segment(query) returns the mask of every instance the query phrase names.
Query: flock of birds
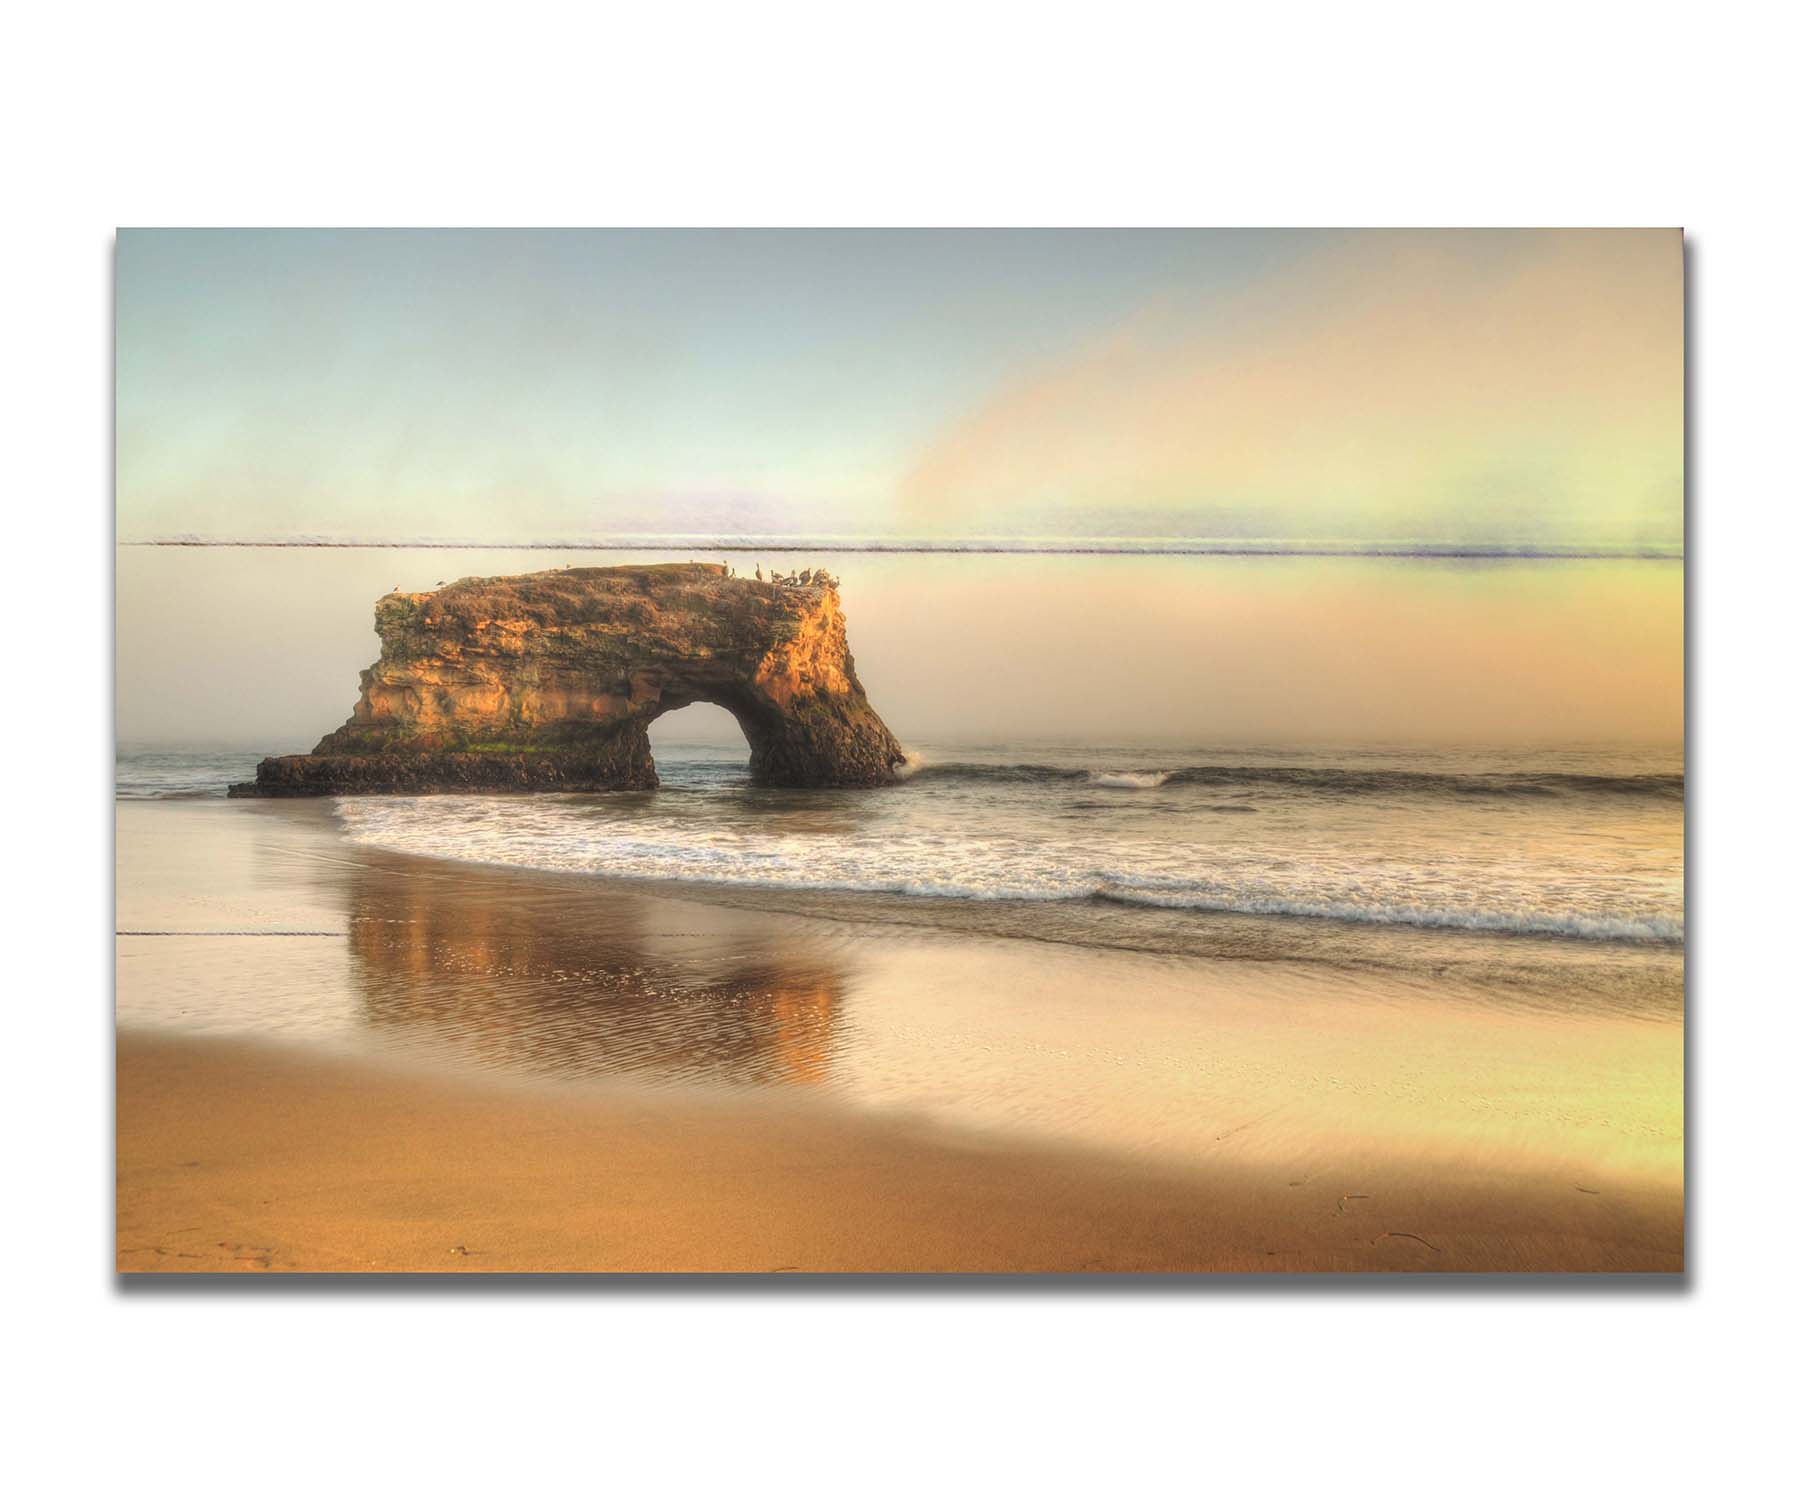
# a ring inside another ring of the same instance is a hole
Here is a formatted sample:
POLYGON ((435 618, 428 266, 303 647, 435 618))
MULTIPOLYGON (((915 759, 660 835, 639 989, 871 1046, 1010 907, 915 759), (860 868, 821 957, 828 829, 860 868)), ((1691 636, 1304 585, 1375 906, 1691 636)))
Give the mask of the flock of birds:
MULTIPOLYGON (((781 586, 837 588, 839 579, 822 569, 808 569, 797 573, 781 574, 771 572, 768 581, 781 586)), ((759 565, 755 570, 756 581, 763 581, 763 572, 759 565)), ((732 576, 730 568, 727 564, 727 576, 732 576)))
MULTIPOLYGON (((771 571, 766 581, 762 569, 759 564, 753 572, 757 582, 767 581, 779 586, 794 587, 819 587, 835 589, 839 586, 840 579, 821 568, 783 574, 771 571)), ((723 564, 726 578, 737 576, 728 561, 723 564)), ((560 571, 569 571, 575 565, 566 563, 560 571)), ((397 583, 391 592, 399 593, 402 587, 397 583)), ((445 580, 438 580, 435 587, 445 587, 445 580)))
MULTIPOLYGON (((821 568, 783 574, 771 571, 766 580, 762 569, 759 564, 754 571, 754 580, 789 587, 818 587, 836 589, 839 585, 840 579, 821 568)), ((726 578, 737 576, 729 561, 723 561, 722 565, 726 578)))

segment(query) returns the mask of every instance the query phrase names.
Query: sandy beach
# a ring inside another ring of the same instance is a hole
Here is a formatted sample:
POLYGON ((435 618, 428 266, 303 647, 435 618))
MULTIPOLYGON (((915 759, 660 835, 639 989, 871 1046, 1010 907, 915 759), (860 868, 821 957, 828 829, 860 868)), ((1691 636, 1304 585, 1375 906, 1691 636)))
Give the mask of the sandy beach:
POLYGON ((122 1272, 372 1271, 454 1273, 547 1271, 704 1272, 970 1272, 1679 1270, 1680 1213, 1650 1194, 1575 1190, 1503 1177, 1435 1185, 1392 1171, 1377 1182, 1329 1173, 1298 1182, 1227 1167, 1182 1172, 1075 1151, 1024 1148, 945 1133, 919 1121, 864 1121, 821 1107, 519 1087, 244 1044, 125 1033, 118 1046, 118 1269, 122 1272))
POLYGON ((1571 971, 1571 995, 1552 1006, 1521 958, 1498 980, 1360 966, 1179 957, 897 924, 855 903, 829 916, 675 895, 621 882, 420 859, 347 844, 324 806, 165 802, 119 807, 118 1270, 178 1271, 1679 1271, 1683 1250, 1680 1012, 1653 983, 1629 1005, 1611 970, 1571 971))

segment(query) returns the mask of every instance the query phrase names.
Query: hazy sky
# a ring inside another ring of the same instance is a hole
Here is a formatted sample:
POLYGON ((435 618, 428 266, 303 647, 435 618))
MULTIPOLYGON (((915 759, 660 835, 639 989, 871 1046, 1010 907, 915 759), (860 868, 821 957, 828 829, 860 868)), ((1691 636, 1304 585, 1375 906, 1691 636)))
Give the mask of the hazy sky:
MULTIPOLYGON (((1187 743, 1357 741, 1547 742, 1591 739, 1678 742, 1682 734, 1682 566, 1669 562, 1513 562, 1473 565, 1373 559, 999 558, 835 558, 858 671, 875 705, 903 741, 1044 738, 1187 743)), ((521 572, 593 558, 555 553, 176 549, 122 549, 119 555, 118 728, 122 739, 226 741, 267 751, 303 751, 350 715, 360 670, 377 656, 373 602, 393 586, 423 590, 460 575, 521 572)), ((722 722, 696 705, 658 726, 671 734, 717 733, 722 722)))
POLYGON ((313 534, 510 538, 715 529, 876 533, 1009 532, 1679 544, 1682 531, 1682 262, 1678 232, 124 232, 118 246, 118 486, 121 536, 313 534))
MULTIPOLYGON (((120 537, 316 535, 513 540, 692 531, 1156 536, 1680 547, 1683 533, 1682 252, 1678 232, 467 233, 124 231, 117 258, 118 497, 120 537)), ((1679 739, 1682 731, 1682 571, 1679 563, 1444 564, 1400 561, 900 558, 837 557, 857 660, 874 702, 903 739, 1046 736, 1187 741, 1679 739)), ((377 646, 370 619, 378 595, 467 575, 626 559, 524 552, 169 551, 124 547, 118 553, 118 727, 122 738, 223 740, 298 751, 345 719, 377 646)))

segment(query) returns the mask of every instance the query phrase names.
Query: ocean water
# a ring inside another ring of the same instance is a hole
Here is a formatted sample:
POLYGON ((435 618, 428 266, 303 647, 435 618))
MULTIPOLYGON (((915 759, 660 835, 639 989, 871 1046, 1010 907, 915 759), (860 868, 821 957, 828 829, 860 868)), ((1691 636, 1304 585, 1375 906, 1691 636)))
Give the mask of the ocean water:
POLYGON ((651 1088, 787 1089, 962 1126, 1195 1160, 1221 1157, 1277 1163, 1289 1184, 1334 1164, 1360 1194, 1379 1164, 1426 1163, 1446 1181, 1526 1164, 1558 1181, 1680 1191, 1683 1015, 1682 767, 1672 754, 1573 747, 1551 752, 1052 745, 922 745, 902 785, 857 793, 754 789, 737 748, 658 743, 658 793, 225 801, 223 787, 252 773, 257 750, 128 749, 119 759, 118 1013, 120 1024, 368 1051, 434 1066, 651 1088))
POLYGON ((115 762, 115 797, 120 801, 209 799, 223 798, 230 783, 254 778, 256 763, 265 756, 292 751, 246 747, 191 746, 122 743, 117 747, 115 762))
MULTIPOLYGON (((1004 909, 1021 934, 1182 951, 1182 921, 1208 914, 1264 919, 1257 931, 1344 928, 1541 939, 1678 953, 1684 941, 1684 774, 1679 752, 1610 747, 1541 749, 1113 747, 1034 743, 918 746, 898 787, 854 792, 773 790, 750 786, 740 747, 685 745, 659 747, 660 792, 589 795, 343 798, 331 804, 344 838, 355 844, 423 858, 653 882, 739 899, 786 897, 821 902, 872 896, 896 920, 995 927, 979 908, 1004 909)), ((127 747, 118 758, 119 798, 210 798, 252 773, 259 751, 127 747)), ((1218 929, 1186 921, 1197 942, 1217 942, 1218 929)))

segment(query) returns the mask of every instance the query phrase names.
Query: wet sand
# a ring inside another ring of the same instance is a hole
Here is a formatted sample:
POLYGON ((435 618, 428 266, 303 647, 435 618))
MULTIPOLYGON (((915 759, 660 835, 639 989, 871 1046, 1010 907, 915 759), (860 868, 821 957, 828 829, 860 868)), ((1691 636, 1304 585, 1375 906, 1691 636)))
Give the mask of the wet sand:
POLYGON ((355 847, 318 806, 161 803, 119 808, 118 1267, 123 1271, 1084 1271, 1678 1271, 1682 1264, 1682 1024, 1654 984, 1642 1004, 1572 967, 1568 990, 1450 978, 1440 969, 1181 958, 717 903, 588 877, 488 869, 355 847))
POLYGON ((1394 1168, 1375 1180, 1324 1172, 1300 1182, 1230 1167, 1181 1171, 1082 1151, 1030 1148, 795 1102, 512 1085, 492 1079, 416 1071, 305 1050, 126 1031, 118 1045, 118 1269, 124 1273, 350 1271, 473 1273, 582 1270, 632 1272, 1679 1271, 1680 1213, 1655 1195, 1627 1190, 1588 1192, 1501 1176, 1434 1183, 1394 1168))

